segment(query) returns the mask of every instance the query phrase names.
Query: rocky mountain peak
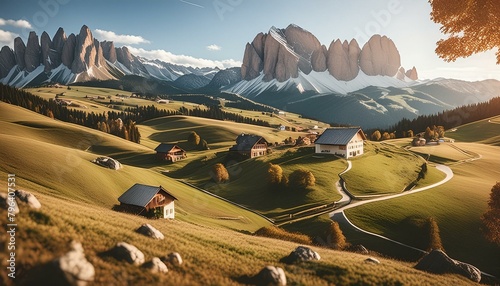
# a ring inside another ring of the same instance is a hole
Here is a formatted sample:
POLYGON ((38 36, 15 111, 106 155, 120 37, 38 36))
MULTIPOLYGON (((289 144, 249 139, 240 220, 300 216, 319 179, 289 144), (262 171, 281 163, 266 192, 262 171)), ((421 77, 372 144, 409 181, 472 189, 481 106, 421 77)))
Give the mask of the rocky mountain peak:
POLYGON ((37 34, 33 31, 32 30, 29 34, 28 40, 24 56, 25 63, 25 67, 26 71, 31 72, 37 68, 39 66, 41 62, 40 60, 41 50, 37 34))
POLYGON ((24 56, 25 58, 25 52, 26 48, 25 44, 21 38, 20 37, 16 37, 14 40, 14 50, 16 63, 21 71, 25 69, 25 61, 24 56))
POLYGON ((360 54, 359 64, 362 71, 366 74, 372 76, 380 75, 385 76, 395 76, 397 73, 401 65, 400 55, 393 41, 385 36, 377 35, 373 35, 363 47, 360 54))
POLYGON ((80 73, 86 71, 95 65, 96 58, 97 54, 96 48, 94 44, 94 39, 90 30, 86 25, 83 25, 80 30, 80 32, 76 38, 76 42, 74 58, 71 68, 73 73, 80 73))
POLYGON ((6 76, 9 72, 16 64, 14 52, 7 46, 4 46, 0 51, 0 78, 2 78, 6 76))

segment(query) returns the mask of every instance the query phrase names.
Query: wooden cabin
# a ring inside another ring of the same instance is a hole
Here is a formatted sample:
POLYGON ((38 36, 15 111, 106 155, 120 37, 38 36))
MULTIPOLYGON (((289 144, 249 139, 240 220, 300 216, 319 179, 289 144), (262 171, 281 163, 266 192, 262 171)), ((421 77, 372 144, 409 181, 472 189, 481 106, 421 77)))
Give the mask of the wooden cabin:
POLYGON ((165 161, 175 162, 186 158, 188 156, 187 155, 186 151, 174 144, 161 143, 155 148, 156 154, 158 159, 165 161))
POLYGON ((161 186, 158 187, 140 184, 135 184, 119 197, 120 207, 123 211, 150 217, 154 217, 174 219, 175 217, 175 208, 174 201, 178 199, 176 198, 161 186))
POLYGON ((268 142, 262 137, 257 135, 245 134, 240 134, 236 140, 236 144, 229 149, 230 153, 237 154, 245 158, 253 158, 266 155, 267 153, 268 142))

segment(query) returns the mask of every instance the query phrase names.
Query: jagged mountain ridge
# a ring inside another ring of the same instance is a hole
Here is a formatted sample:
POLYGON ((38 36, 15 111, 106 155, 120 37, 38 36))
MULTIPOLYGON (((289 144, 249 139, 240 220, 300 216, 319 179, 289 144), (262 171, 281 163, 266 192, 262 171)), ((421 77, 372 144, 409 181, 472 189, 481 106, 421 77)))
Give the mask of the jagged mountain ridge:
POLYGON ((52 39, 47 32, 43 32, 39 40, 38 36, 34 31, 30 32, 26 45, 19 36, 14 41, 14 51, 5 45, 0 51, 0 82, 18 87, 40 84, 46 82, 55 82, 65 84, 95 80, 109 80, 118 79, 125 75, 135 75, 169 81, 174 81, 183 75, 192 74, 205 77, 209 82, 220 69, 216 68, 196 68, 168 63, 158 60, 152 60, 132 55, 127 47, 115 47, 113 42, 107 41, 100 42, 94 38, 91 31, 87 26, 83 25, 79 33, 66 36, 63 28, 59 28, 52 39))

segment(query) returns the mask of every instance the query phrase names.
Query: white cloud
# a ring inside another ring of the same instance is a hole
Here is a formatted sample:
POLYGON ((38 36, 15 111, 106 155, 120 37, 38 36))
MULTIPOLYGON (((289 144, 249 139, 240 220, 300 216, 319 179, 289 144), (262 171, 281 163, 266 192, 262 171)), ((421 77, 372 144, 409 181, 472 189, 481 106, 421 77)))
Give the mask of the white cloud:
POLYGON ((162 61, 176 64, 180 65, 196 67, 213 67, 226 68, 238 66, 241 66, 241 62, 232 59, 222 60, 212 60, 183 55, 176 55, 170 52, 163 50, 146 50, 142 48, 136 48, 128 46, 129 51, 134 55, 139 56, 150 59, 158 59, 162 61))
POLYGON ((206 48, 211 51, 219 51, 223 48, 215 44, 213 44, 206 47, 206 48))
POLYGON ((24 20, 16 20, 8 19, 6 20, 2 18, 0 18, 0 26, 10 25, 11 26, 19 28, 24 28, 31 29, 32 27, 32 26, 28 21, 24 20))
POLYGON ((116 44, 117 43, 126 44, 126 45, 150 43, 151 42, 147 40, 140 36, 130 35, 119 35, 112 31, 107 31, 99 29, 95 29, 97 30, 94 30, 94 36, 100 40, 103 40, 112 41, 116 44))
POLYGON ((18 34, 7 31, 5 31, 0 29, 0 47, 4 46, 5 45, 12 47, 13 47, 13 43, 15 38, 19 36, 18 34))

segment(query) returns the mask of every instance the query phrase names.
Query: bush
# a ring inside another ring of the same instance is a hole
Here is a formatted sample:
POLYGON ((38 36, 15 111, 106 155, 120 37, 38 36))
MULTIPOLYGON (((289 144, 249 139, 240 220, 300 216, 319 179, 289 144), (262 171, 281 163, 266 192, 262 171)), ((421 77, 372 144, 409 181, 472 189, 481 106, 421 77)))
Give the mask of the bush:
POLYGON ((329 247, 339 250, 344 249, 347 245, 346 237, 344 235, 339 225, 336 221, 333 221, 330 225, 327 230, 327 240, 326 240, 329 247))
POLYGON ((192 144, 192 145, 197 146, 200 144, 200 137, 196 132, 192 131, 188 136, 187 141, 192 144))
POLYGON ((295 243, 311 245, 312 241, 310 237, 304 234, 292 232, 289 232, 285 230, 275 226, 270 226, 268 227, 263 227, 256 231, 255 235, 266 237, 274 238, 287 241, 295 242, 295 243))
POLYGON ((221 183, 229 180, 229 174, 227 170, 223 164, 219 163, 217 163, 212 167, 212 171, 210 173, 212 179, 217 183, 221 183))
POLYGON ((278 165, 277 165, 270 163, 267 171, 267 179, 269 184, 272 185, 276 185, 280 184, 283 178, 283 172, 282 168, 278 165))
POLYGON ((289 179, 289 186, 294 189, 305 189, 308 187, 314 186, 315 184, 315 178, 314 176, 311 172, 304 169, 298 169, 291 173, 288 179, 289 179))

